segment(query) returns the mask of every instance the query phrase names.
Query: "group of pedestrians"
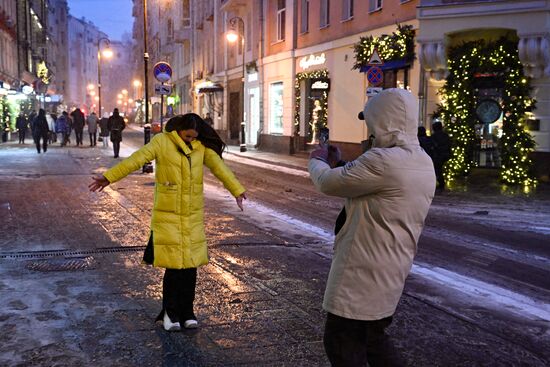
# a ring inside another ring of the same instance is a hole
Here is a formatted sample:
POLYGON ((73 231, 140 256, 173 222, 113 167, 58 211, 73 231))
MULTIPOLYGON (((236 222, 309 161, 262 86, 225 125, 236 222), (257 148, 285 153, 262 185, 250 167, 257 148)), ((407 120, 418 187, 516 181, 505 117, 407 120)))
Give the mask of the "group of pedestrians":
POLYGON ((111 116, 106 112, 100 119, 94 111, 86 118, 83 112, 78 107, 69 114, 66 110, 58 117, 54 114, 47 114, 44 109, 40 109, 37 115, 33 110, 27 117, 22 111, 16 119, 16 127, 18 131, 19 139, 19 144, 25 144, 25 140, 28 129, 31 129, 32 137, 37 149, 37 153, 46 152, 49 144, 57 142, 59 133, 60 146, 64 147, 71 143, 70 139, 73 131, 76 139, 75 146, 83 146, 83 139, 84 129, 87 125, 87 130, 89 135, 90 147, 96 146, 98 140, 102 141, 104 149, 109 147, 109 137, 113 144, 114 157, 118 159, 122 135, 122 131, 126 126, 124 119, 119 113, 118 109, 115 108, 111 116))

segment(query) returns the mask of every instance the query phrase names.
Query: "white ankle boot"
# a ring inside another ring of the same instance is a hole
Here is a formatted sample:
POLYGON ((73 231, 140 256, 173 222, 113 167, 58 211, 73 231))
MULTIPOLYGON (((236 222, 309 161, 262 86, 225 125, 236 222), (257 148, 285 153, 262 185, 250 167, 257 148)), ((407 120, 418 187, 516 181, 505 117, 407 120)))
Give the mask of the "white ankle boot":
POLYGON ((166 331, 180 331, 181 329, 180 323, 178 322, 172 322, 167 314, 166 310, 164 313, 163 322, 163 326, 166 331))

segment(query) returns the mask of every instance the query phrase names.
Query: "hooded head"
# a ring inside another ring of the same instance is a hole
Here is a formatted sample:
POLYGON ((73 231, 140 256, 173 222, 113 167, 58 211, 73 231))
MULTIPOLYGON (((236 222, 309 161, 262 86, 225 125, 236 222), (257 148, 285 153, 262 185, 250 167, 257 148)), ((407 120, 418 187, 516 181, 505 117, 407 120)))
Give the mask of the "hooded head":
POLYGON ((418 101, 409 91, 399 88, 392 88, 384 90, 377 95, 369 99, 364 108, 363 115, 368 128, 368 134, 374 136, 374 147, 380 147, 384 148, 411 144, 415 145, 419 145, 417 137, 418 115, 418 101))

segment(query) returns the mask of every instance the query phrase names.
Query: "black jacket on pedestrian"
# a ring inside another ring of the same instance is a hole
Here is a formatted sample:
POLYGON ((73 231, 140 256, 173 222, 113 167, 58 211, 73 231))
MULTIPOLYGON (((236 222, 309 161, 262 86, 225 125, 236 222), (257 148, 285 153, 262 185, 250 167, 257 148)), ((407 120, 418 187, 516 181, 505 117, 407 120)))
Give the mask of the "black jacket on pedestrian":
POLYGON ((110 118, 109 116, 108 124, 108 128, 110 132, 110 140, 113 142, 118 142, 122 141, 122 132, 125 128, 126 127, 124 119, 117 113, 119 112, 115 112, 110 118))
POLYGON ((36 139, 40 137, 47 137, 48 131, 49 133, 49 128, 48 123, 46 119, 45 114, 39 114, 39 115, 35 117, 32 123, 32 129, 33 137, 36 139))
POLYGON ((24 116, 18 116, 16 119, 16 128, 21 131, 25 131, 28 127, 28 121, 26 117, 24 116))
POLYGON ((77 131, 82 131, 85 125, 85 117, 81 110, 77 108, 77 109, 73 111, 70 115, 72 116, 73 124, 73 128, 77 131))

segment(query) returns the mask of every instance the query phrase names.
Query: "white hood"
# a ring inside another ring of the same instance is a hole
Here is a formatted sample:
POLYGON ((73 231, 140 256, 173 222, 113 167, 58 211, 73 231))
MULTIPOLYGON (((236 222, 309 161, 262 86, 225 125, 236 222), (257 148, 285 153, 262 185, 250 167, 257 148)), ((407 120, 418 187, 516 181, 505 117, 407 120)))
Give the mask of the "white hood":
POLYGON ((363 113, 368 129, 369 136, 373 134, 375 138, 373 147, 379 147, 383 148, 406 145, 410 144, 415 145, 419 145, 417 136, 418 118, 418 101, 409 91, 398 88, 385 89, 377 95, 369 99, 365 105, 363 113))

